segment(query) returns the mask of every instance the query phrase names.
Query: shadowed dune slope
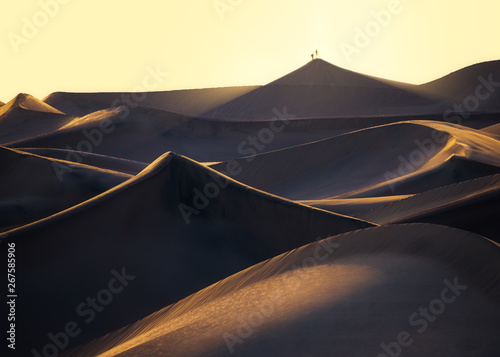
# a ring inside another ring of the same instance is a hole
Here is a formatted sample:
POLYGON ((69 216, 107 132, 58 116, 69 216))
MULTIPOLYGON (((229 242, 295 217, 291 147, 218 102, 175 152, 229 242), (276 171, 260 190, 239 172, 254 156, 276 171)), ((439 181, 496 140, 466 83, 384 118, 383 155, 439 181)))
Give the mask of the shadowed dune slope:
POLYGON ((328 139, 237 160, 231 163, 221 163, 211 166, 215 169, 224 172, 231 168, 235 179, 249 185, 290 199, 303 200, 315 200, 327 198, 365 197, 412 194, 444 185, 477 177, 498 173, 500 164, 497 153, 500 149, 500 142, 486 135, 480 131, 452 124, 427 121, 411 121, 370 128, 353 132, 328 139))
POLYGON ((500 238, 500 226, 499 222, 500 214, 500 175, 492 175, 445 186, 424 192, 396 201, 388 203, 362 213, 353 214, 353 216, 381 224, 405 222, 424 222, 441 224, 466 230, 485 236, 498 242, 500 238))
POLYGON ((79 93, 57 92, 51 94, 44 99, 44 102, 50 105, 73 115, 86 115, 92 112, 121 105, 127 105, 133 108, 139 105, 144 107, 178 113, 190 116, 197 116, 222 104, 259 87, 257 86, 244 86, 240 87, 229 87, 152 92, 132 93, 79 93))
POLYGON ((83 318, 74 311, 90 292, 97 292, 107 285, 112 270, 126 269, 127 273, 137 277, 92 324, 91 328, 85 328, 70 344, 83 343, 141 318, 164 306, 174 302, 244 268, 322 237, 373 226, 367 222, 308 207, 261 192, 224 177, 214 171, 191 160, 168 152, 134 178, 88 201, 48 218, 9 232, 6 240, 16 242, 16 249, 24 252, 17 260, 18 289, 23 292, 18 301, 23 310, 18 312, 17 319, 27 327, 19 338, 19 345, 29 349, 42 347, 47 341, 47 332, 60 330, 71 316, 81 322, 83 318), (191 213, 183 218, 181 207, 191 213), (204 191, 209 198, 200 198, 204 191))
POLYGON ((419 91, 437 96, 438 97, 462 104, 465 98, 469 96, 476 96, 481 99, 480 110, 483 111, 500 110, 498 99, 500 95, 497 88, 500 87, 500 61, 496 60, 475 64, 455 71, 441 78, 415 87, 419 91), (476 92, 477 87, 481 85, 482 89, 476 92))
MULTIPOLYGON (((254 153, 265 152, 331 137, 370 126, 391 123, 400 119, 396 117, 386 118, 292 119, 281 117, 287 111, 283 109, 279 110, 280 117, 272 121, 256 122, 227 122, 189 117, 154 109, 118 107, 98 111, 82 117, 73 118, 57 131, 34 137, 28 137, 8 143, 9 147, 50 148, 81 151, 90 151, 97 154, 150 163, 166 151, 174 151, 199 161, 214 162, 233 159, 254 153), (258 151, 250 145, 251 140, 258 140, 258 151), (269 140, 269 130, 273 137, 269 140)), ((72 160, 71 155, 67 159, 72 160)))
POLYGON ((228 102, 213 110, 202 115, 211 118, 240 120, 245 119, 259 120, 273 118, 273 108, 288 107, 290 112, 300 117, 307 117, 372 115, 377 114, 383 115, 398 114, 424 113, 435 112, 439 108, 436 103, 406 89, 412 87, 409 85, 385 80, 345 70, 320 59, 316 59, 293 72, 277 80, 228 102))
POLYGON ((60 160, 50 159, 16 150, 0 147, 0 230, 4 230, 29 223, 61 211, 95 196, 129 179, 132 176, 114 171, 104 170, 89 166, 60 160))
POLYGON ((281 355, 304 356, 373 356, 385 353, 380 344, 391 344, 403 330, 408 340, 399 349, 405 356, 444 355, 451 353, 455 356, 493 356, 500 348, 498 320, 500 316, 500 247, 493 242, 471 233, 447 227, 425 224, 406 224, 371 228, 343 234, 304 246, 244 270, 163 309, 132 325, 70 352, 65 356, 141 356, 150 355, 173 356, 270 356, 281 355), (420 314, 426 308, 428 320, 420 314))
POLYGON ((91 166, 103 169, 116 171, 131 175, 135 175, 147 167, 147 163, 108 156, 72 150, 44 148, 19 148, 18 150, 31 153, 49 158, 59 159, 67 161, 80 163, 91 166))
POLYGON ((389 203, 398 201, 413 196, 411 195, 392 195, 392 196, 353 198, 342 198, 338 199, 334 198, 329 198, 318 200, 309 200, 297 201, 303 204, 315 207, 329 211, 350 216, 357 217, 360 215, 378 207, 383 206, 389 203))
POLYGON ((500 136, 500 124, 495 124, 482 129, 484 131, 487 133, 497 135, 495 136, 500 136))

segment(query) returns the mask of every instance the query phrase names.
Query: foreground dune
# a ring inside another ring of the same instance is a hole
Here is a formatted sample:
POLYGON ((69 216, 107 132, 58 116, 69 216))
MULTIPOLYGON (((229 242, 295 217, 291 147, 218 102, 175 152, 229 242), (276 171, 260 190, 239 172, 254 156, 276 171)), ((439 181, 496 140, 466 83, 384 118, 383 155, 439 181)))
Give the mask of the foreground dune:
POLYGON ((91 329, 85 329, 71 344, 86 342, 138 319, 251 265, 322 237, 373 226, 368 222, 316 209, 261 192, 224 177, 216 172, 189 159, 168 152, 137 176, 88 201, 45 219, 9 232, 6 240, 16 242, 16 248, 24 254, 17 259, 19 288, 23 293, 17 302, 25 308, 17 313, 21 320, 30 319, 33 323, 23 331, 22 344, 26 349, 40 348, 47 342, 47 333, 63 328, 69 316, 75 316, 75 309, 90 291, 99 291, 109 278, 110 271, 125 268, 130 274, 140 276, 106 313, 101 314, 91 329), (210 199, 202 197, 195 192, 208 192, 210 199), (120 310, 128 313, 116 315, 120 310))
POLYGON ((500 348, 498 339, 500 311, 499 268, 500 247, 482 237, 455 229, 425 224, 415 224, 372 228, 344 234, 305 246, 252 267, 219 282, 130 326, 65 355, 70 356, 142 356, 146 355, 171 356, 265 356, 282 355, 305 356, 330 356, 334 355, 363 356, 387 353, 386 347, 395 355, 402 352, 405 356, 440 355, 453 351, 453 356, 493 356, 500 348))

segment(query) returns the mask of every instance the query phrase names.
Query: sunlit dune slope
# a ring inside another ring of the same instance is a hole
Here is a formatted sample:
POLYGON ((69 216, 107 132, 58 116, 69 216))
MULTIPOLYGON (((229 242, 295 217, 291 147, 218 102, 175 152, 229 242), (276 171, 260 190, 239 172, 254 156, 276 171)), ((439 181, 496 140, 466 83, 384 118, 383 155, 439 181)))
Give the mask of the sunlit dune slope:
POLYGON ((173 356, 269 356, 282 355, 305 356, 355 356, 378 355, 384 353, 381 344, 394 345, 401 333, 406 332, 403 346, 397 346, 405 356, 438 355, 452 350, 454 356, 493 356, 499 348, 500 288, 498 272, 500 265, 500 246, 474 234, 451 228, 426 224, 414 224, 377 227, 344 234, 305 246, 242 271, 161 310, 134 324, 69 353, 64 356, 141 356, 150 355, 173 356), (428 314, 428 320, 421 314, 423 308, 428 314))
POLYGON ((21 93, 6 104, 0 107, 0 143, 4 144, 8 142, 53 131, 63 125, 71 119, 71 117, 39 100, 30 95, 21 93))

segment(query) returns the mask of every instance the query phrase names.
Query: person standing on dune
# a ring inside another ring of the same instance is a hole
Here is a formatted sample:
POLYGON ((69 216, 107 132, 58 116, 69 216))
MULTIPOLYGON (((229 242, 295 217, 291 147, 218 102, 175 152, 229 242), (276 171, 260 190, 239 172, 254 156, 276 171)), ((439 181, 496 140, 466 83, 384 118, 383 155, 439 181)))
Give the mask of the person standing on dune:
POLYGON ((311 54, 311 57, 313 61, 314 59, 314 54, 315 53, 311 54))
POLYGON ((315 52, 316 54, 316 58, 318 58, 318 52, 317 48, 315 52))

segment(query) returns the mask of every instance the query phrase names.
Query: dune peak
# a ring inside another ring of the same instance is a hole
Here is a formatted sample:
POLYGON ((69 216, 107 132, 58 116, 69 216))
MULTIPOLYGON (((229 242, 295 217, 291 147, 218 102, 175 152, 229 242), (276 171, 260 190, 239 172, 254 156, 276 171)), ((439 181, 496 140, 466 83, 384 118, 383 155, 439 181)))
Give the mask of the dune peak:
POLYGON ((64 114, 64 113, 34 97, 32 95, 24 93, 20 93, 1 108, 0 115, 8 111, 16 108, 29 111, 48 113, 59 114, 64 114))

